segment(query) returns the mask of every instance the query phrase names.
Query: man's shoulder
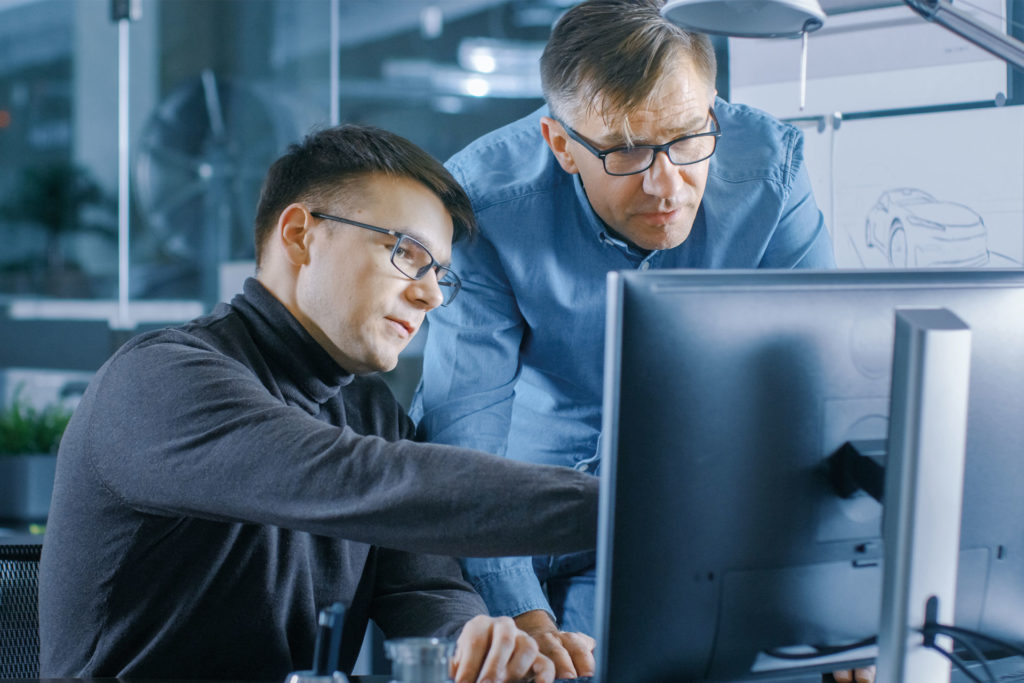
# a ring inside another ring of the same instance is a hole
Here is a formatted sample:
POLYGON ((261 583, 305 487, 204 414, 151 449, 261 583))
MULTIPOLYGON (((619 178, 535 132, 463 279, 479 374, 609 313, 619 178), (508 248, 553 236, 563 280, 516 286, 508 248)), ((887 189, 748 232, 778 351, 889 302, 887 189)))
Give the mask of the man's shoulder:
POLYGON ((540 118, 548 113, 545 106, 532 113, 481 136, 451 157, 445 164, 470 196, 475 210, 479 212, 496 203, 505 202, 540 191, 550 190, 556 164, 541 133, 540 118))
POLYGON ((715 107, 715 112, 724 131, 727 126, 738 134, 745 135, 767 136, 774 139, 789 136, 798 130, 791 124, 783 121, 768 112, 746 104, 729 102, 722 100, 717 100, 715 107))
POLYGON ((237 343, 244 326, 227 307, 219 307, 215 311, 180 325, 146 331, 133 336, 112 354, 106 365, 130 366, 138 370, 145 369, 149 375, 159 374, 162 369, 168 367, 174 359, 195 354, 215 354, 219 356, 237 356, 230 348, 237 343))
POLYGON ((714 107, 722 132, 711 168, 712 175, 733 182, 762 179, 788 182, 796 155, 802 143, 802 135, 796 127, 777 118, 766 112, 748 105, 719 100, 714 107))
POLYGON ((129 352, 137 348, 160 346, 166 346, 170 351, 177 347, 208 347, 219 337, 224 335, 225 327, 232 328, 239 324, 230 306, 221 305, 211 312, 181 324, 141 332, 130 339, 119 349, 119 353, 129 352))

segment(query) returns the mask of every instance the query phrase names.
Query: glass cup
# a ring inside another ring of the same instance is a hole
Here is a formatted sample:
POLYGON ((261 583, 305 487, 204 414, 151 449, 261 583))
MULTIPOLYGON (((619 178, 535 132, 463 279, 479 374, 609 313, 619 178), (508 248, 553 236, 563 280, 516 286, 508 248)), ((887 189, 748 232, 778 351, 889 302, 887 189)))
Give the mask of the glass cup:
POLYGON ((456 642, 448 639, 420 637, 406 638, 388 639, 384 644, 386 655, 392 663, 392 683, 446 683, 450 681, 449 668, 456 642))
POLYGON ((291 672, 287 677, 285 683, 349 683, 348 677, 343 673, 339 671, 332 674, 317 674, 311 670, 291 672))

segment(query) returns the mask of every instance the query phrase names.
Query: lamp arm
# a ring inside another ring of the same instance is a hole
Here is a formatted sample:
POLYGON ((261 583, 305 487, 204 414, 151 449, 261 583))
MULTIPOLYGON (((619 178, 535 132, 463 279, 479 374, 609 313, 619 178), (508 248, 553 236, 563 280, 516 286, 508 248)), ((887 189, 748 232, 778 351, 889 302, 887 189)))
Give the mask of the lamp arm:
POLYGON ((949 0, 902 0, 906 4, 926 19, 937 23, 972 43, 1024 71, 1024 43, 1006 34, 977 23, 975 19, 953 6, 949 0))

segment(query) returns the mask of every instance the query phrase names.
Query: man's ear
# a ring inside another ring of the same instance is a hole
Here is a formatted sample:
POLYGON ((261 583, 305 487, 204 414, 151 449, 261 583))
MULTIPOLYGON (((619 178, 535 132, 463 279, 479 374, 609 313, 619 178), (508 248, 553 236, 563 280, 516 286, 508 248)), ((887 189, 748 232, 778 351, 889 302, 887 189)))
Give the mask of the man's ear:
POLYGON ((287 207, 281 212, 276 229, 276 238, 280 240, 284 252, 289 262, 296 267, 308 264, 309 260, 309 237, 313 219, 305 205, 294 203, 287 207))
POLYGON ((553 118, 543 116, 540 121, 541 131, 544 138, 559 164, 567 173, 574 174, 579 172, 568 144, 570 139, 566 134, 562 125, 553 118))

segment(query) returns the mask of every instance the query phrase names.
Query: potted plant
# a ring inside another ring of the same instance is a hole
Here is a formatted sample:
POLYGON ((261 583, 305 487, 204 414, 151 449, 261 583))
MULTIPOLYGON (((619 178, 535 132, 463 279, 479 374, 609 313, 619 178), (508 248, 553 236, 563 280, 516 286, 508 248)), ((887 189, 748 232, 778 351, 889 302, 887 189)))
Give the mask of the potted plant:
POLYGON ((0 519, 29 522, 44 521, 48 514, 55 472, 57 448, 71 415, 71 410, 61 404, 51 404, 40 410, 23 398, 19 387, 8 405, 0 407, 0 519))

